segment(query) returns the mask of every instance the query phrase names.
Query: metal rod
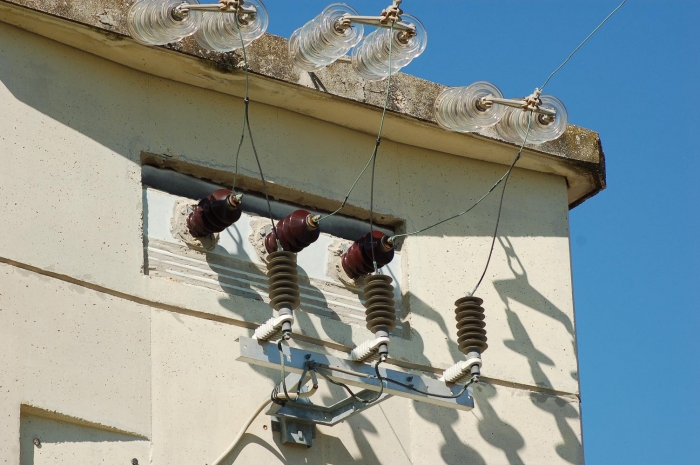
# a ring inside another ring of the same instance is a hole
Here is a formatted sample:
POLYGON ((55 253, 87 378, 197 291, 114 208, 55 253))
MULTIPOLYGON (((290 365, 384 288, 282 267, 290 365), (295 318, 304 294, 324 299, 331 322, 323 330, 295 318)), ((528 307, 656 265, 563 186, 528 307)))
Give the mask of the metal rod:
POLYGON ((251 7, 241 6, 236 9, 221 8, 218 4, 193 4, 183 3, 175 8, 181 12, 196 11, 202 11, 226 13, 236 13, 243 14, 254 15, 258 12, 255 7, 251 7))
MULTIPOLYGON (((505 106, 522 109, 526 104, 525 100, 521 99, 505 99, 494 97, 490 95, 481 99, 486 105, 493 104, 499 104, 505 106)), ((555 117, 556 115, 556 110, 547 108, 538 107, 532 111, 536 113, 541 114, 548 116, 555 117)))
MULTIPOLYGON (((385 28, 391 28, 391 24, 381 24, 382 17, 378 16, 364 16, 348 15, 344 15, 343 20, 349 21, 352 23, 362 24, 367 25, 385 28)), ((397 22, 393 26, 394 30, 401 31, 406 31, 415 32, 415 26, 402 22, 397 22)))

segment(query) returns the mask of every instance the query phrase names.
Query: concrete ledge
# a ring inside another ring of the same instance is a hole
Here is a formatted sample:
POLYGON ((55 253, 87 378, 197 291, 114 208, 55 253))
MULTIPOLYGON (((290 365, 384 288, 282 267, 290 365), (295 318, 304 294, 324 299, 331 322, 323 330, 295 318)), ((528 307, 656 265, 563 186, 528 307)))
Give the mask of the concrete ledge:
MULTIPOLYGON (((0 20, 7 23, 146 73, 231 95, 242 96, 245 90, 242 55, 238 52, 218 53, 201 50, 192 38, 162 47, 148 47, 138 44, 129 37, 126 26, 126 13, 133 2, 129 0, 0 0, 0 20)), ((293 67, 288 57, 286 39, 267 34, 248 48, 249 63, 252 72, 250 84, 251 100, 293 111, 369 134, 376 134, 383 98, 384 84, 364 81, 345 63, 337 63, 315 74, 302 72, 293 67)), ((517 147, 499 139, 494 133, 480 135, 446 132, 436 125, 432 112, 433 102, 444 86, 400 73, 393 78, 384 137, 400 143, 480 160, 507 165, 511 163, 517 147)), ((563 176, 567 179, 569 207, 573 208, 606 188, 604 153, 597 133, 570 124, 564 135, 557 140, 537 146, 528 145, 518 167, 563 176)))

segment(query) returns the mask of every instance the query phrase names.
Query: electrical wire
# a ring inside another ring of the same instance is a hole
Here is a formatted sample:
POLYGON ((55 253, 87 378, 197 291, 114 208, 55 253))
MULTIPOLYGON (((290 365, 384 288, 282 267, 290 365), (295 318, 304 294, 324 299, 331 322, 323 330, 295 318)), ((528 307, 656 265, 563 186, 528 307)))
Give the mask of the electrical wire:
POLYGON ((392 63, 392 50, 394 23, 392 21, 390 32, 389 50, 388 62, 389 70, 388 82, 386 88, 384 109, 377 139, 372 157, 372 164, 370 190, 370 214, 369 218, 370 228, 370 240, 372 260, 375 274, 379 273, 375 256, 373 226, 374 187, 375 173, 377 154, 378 148, 381 142, 381 137, 384 121, 384 116, 388 104, 390 88, 390 83, 392 63))
MULTIPOLYGON (((427 227, 408 233, 399 234, 391 236, 389 240, 393 243, 397 239, 419 234, 451 220, 459 217, 471 211, 484 200, 487 196, 491 194, 499 184, 509 177, 515 163, 519 160, 522 150, 522 145, 519 151, 515 158, 514 162, 505 174, 498 179, 486 193, 467 209, 457 214, 442 220, 427 227)), ((539 89, 541 91, 545 88, 554 75, 558 73, 570 60, 578 51, 628 0, 624 0, 591 32, 547 78, 544 83, 539 89)))
MULTIPOLYGON (((262 168, 255 144, 249 117, 249 105, 250 101, 249 94, 249 68, 247 54, 237 12, 234 15, 242 47, 242 52, 244 60, 245 74, 245 87, 244 110, 244 126, 243 130, 247 129, 251 145, 258 168, 262 183, 263 189, 267 204, 269 216, 272 227, 272 231, 277 239, 278 249, 282 250, 278 237, 277 232, 272 213, 271 204, 268 192, 267 183, 262 168)), ((235 169, 233 188, 235 189, 236 180, 238 175, 238 161, 241 147, 244 137, 244 133, 242 132, 236 156, 235 169)))
POLYGON ((374 366, 375 372, 377 377, 380 381, 380 390, 378 394, 373 399, 367 400, 361 398, 354 393, 346 384, 332 380, 330 377, 321 370, 316 370, 323 378, 330 383, 342 387, 349 393, 351 397, 360 402, 364 404, 370 404, 375 402, 380 399, 383 394, 384 388, 384 378, 380 375, 378 367, 385 360, 381 357, 374 366))
POLYGON ((425 391, 420 390, 416 388, 411 385, 388 378, 383 378, 383 380, 399 385, 414 392, 431 397, 451 399, 457 398, 464 394, 467 390, 469 386, 475 382, 475 378, 473 376, 463 387, 458 394, 450 395, 444 395, 433 393, 429 393, 425 391))
MULTIPOLYGON (((235 165, 234 176, 232 184, 232 191, 235 191, 239 169, 239 159, 240 153, 244 139, 246 126, 246 117, 244 111, 241 134, 235 157, 235 165)), ((235 17, 236 25, 239 31, 239 37, 243 46, 245 69, 245 99, 249 99, 249 81, 247 59, 245 52, 245 46, 243 42, 238 16, 236 13, 235 17)))
POLYGON ((481 284, 484 278, 490 263, 492 256, 499 227, 503 203, 508 181, 513 169, 520 158, 525 144, 529 135, 532 119, 532 111, 530 111, 528 117, 528 124, 524 139, 517 154, 507 172, 504 182, 498 208, 496 222, 487 260, 483 271, 475 287, 469 295, 472 296, 477 290, 481 284))
POLYGON ((427 392, 416 388, 412 385, 401 382, 388 377, 382 377, 378 370, 378 366, 383 360, 379 360, 375 366, 375 371, 377 379, 379 380, 382 388, 379 395, 370 401, 366 401, 358 397, 346 384, 332 380, 326 374, 321 371, 318 371, 327 381, 335 385, 342 387, 354 398, 364 403, 372 403, 379 399, 379 398, 383 392, 384 382, 390 382, 401 386, 414 392, 430 397, 444 398, 448 399, 457 398, 464 394, 470 385, 474 383, 477 377, 472 377, 457 394, 449 395, 445 395, 427 392))
POLYGON ((235 165, 234 176, 232 184, 232 190, 235 194, 236 189, 238 173, 239 169, 239 159, 240 153, 244 139, 245 135, 245 131, 246 125, 245 123, 246 119, 244 114, 241 134, 235 157, 235 165))
MULTIPOLYGON (((283 405, 288 400, 292 400, 288 392, 286 384, 285 361, 285 356, 283 352, 282 345, 284 338, 282 338, 278 341, 277 345, 280 356, 281 378, 281 382, 286 400, 280 401, 278 394, 278 386, 275 386, 271 394, 271 400, 276 403, 283 405)), ((302 383, 303 375, 299 382, 302 383)))
POLYGON ((579 50, 605 23, 625 4, 627 0, 623 0, 593 31, 575 48, 572 52, 548 77, 544 83, 540 88, 540 91, 545 90, 544 89, 554 75, 568 63, 568 62, 579 50))
MULTIPOLYGON (((469 295, 472 296, 475 294, 482 282, 488 269, 492 256, 498 232, 500 221, 504 197, 510 175, 517 162, 520 158, 525 144, 530 131, 532 119, 532 111, 530 111, 528 117, 528 124, 524 139, 516 156, 513 162, 507 171, 499 203, 496 222, 487 260, 482 273, 476 285, 469 295)), ((626 3, 626 0, 624 0, 590 33, 548 77, 542 86, 539 89, 540 93, 556 73, 566 65, 569 61, 588 40, 626 3)))
POLYGON ((469 212, 482 202, 509 174, 509 171, 508 171, 502 175, 483 196, 467 209, 462 212, 440 221, 430 226, 414 231, 410 233, 399 234, 391 236, 390 241, 393 242, 397 239, 410 236, 419 234, 442 224, 465 214, 469 212))
POLYGON ((255 419, 265 408, 271 401, 266 398, 257 408, 251 415, 246 422, 241 428, 238 434, 227 448, 211 465, 220 465, 223 461, 233 450, 240 441, 243 436, 252 423, 255 419))
MULTIPOLYGON (((371 156, 355 180, 340 206, 334 211, 328 214, 321 216, 318 220, 319 222, 336 214, 344 208, 350 196, 360 179, 366 171, 368 167, 372 164, 374 173, 374 161, 375 161, 378 148, 381 142, 381 137, 388 105, 390 92, 391 78, 392 77, 391 70, 392 48, 393 40, 389 40, 389 73, 387 78, 387 82, 385 94, 385 99, 383 107, 377 139, 371 156)), ((392 22, 390 30, 390 35, 393 35, 394 23, 392 22)), ((370 213, 370 223, 372 220, 372 216, 370 213)))

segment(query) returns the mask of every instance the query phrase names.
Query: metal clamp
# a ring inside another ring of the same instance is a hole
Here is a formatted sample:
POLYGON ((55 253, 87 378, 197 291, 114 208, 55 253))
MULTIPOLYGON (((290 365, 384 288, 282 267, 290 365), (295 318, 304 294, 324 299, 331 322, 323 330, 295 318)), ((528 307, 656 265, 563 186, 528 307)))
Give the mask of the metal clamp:
POLYGON ((352 24, 360 24, 386 28, 392 28, 402 33, 398 39, 407 41, 416 34, 415 26, 407 23, 402 22, 401 16, 403 13, 399 6, 402 0, 394 0, 393 4, 383 10, 379 16, 345 15, 339 20, 335 27, 340 31, 344 30, 352 26, 352 24))
POLYGON ((482 98, 477 101, 477 107, 481 110, 485 110, 492 107, 495 104, 521 109, 525 111, 532 111, 546 118, 543 122, 552 122, 557 115, 556 110, 548 108, 542 108, 540 98, 541 92, 539 89, 535 89, 535 91, 530 95, 522 99, 510 99, 498 98, 491 95, 482 98))
POLYGON ((182 20, 188 16, 190 11, 214 12, 225 13, 238 13, 240 22, 244 23, 253 20, 257 14, 257 9, 253 6, 248 7, 244 5, 245 0, 219 0, 219 4, 191 4, 184 1, 173 10, 172 14, 175 19, 182 20))

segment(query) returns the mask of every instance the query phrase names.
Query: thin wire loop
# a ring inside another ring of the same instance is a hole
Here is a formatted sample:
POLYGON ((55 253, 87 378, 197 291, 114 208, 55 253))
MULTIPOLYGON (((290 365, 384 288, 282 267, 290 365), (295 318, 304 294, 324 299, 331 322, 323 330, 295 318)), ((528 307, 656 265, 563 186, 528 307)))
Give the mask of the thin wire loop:
POLYGON ((343 388, 349 393, 351 397, 360 402, 364 404, 370 404, 375 402, 380 399, 383 394, 384 388, 384 384, 383 380, 386 378, 382 378, 379 372, 378 367, 384 360, 380 358, 376 363, 374 367, 377 377, 380 381, 380 390, 378 394, 373 399, 367 400, 361 398, 356 395, 346 384, 332 380, 330 377, 321 370, 315 370, 327 381, 332 384, 339 386, 343 388))
MULTIPOLYGON (((385 94, 385 99, 378 134, 374 149, 371 156, 355 180, 340 206, 334 211, 319 218, 319 222, 336 214, 344 208, 351 194, 359 181, 371 163, 373 167, 374 172, 374 161, 375 161, 378 148, 381 142, 381 137, 385 120, 389 99, 392 73, 391 75, 392 45, 393 41, 390 39, 389 46, 389 74, 387 78, 387 84, 385 94)), ((392 21, 390 32, 390 36, 393 36, 394 24, 392 21)), ((372 214, 370 214, 370 223, 372 220, 372 214)), ((373 182, 372 184, 372 193, 373 191, 373 182)))

